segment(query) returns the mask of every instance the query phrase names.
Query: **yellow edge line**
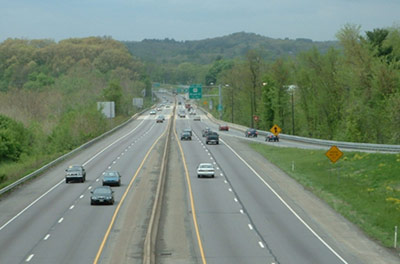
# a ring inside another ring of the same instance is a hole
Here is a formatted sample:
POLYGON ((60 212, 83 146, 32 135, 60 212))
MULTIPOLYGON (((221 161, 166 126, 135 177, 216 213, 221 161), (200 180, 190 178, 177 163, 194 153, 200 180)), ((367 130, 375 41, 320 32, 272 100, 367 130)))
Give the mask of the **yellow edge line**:
POLYGON ((180 143, 179 138, 176 132, 176 122, 174 122, 174 134, 178 143, 182 158, 186 176, 189 192, 191 206, 194 224, 197 238, 200 252, 202 260, 202 263, 205 264, 207 263, 205 258, 204 251, 201 240, 198 226, 197 221, 196 213, 193 196, 192 192, 191 183, 187 167, 185 158, 182 147, 180 143))
POLYGON ((120 209, 130 189, 143 166, 149 155, 155 146, 158 142, 164 135, 166 133, 166 129, 160 136, 153 144, 148 151, 145 156, 137 170, 134 176, 130 182, 117 207, 114 213, 109 226, 106 232, 95 258, 93 262, 93 264, 97 264, 99 260, 105 245, 115 221, 120 209))

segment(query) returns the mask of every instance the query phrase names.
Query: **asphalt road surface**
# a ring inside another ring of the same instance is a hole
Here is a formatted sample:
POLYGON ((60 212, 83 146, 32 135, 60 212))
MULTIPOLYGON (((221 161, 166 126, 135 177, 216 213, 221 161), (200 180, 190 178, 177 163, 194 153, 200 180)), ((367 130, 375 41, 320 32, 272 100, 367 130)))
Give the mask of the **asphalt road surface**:
MULTIPOLYGON (((200 131, 208 126, 217 131, 217 126, 201 114, 201 121, 193 121, 193 116, 188 115, 184 118, 177 117, 174 129, 178 137, 172 136, 169 165, 159 233, 157 241, 157 263, 278 263, 285 264, 356 263, 399 263, 399 259, 365 238, 363 234, 267 161, 246 146, 243 133, 238 131, 220 132, 220 145, 206 145, 200 131), (201 162, 209 162, 215 165, 215 178, 197 178, 196 167, 201 162), (193 139, 189 141, 179 141, 179 133, 186 128, 193 129, 193 139)), ((27 183, 3 197, 0 201, 0 263, 142 263, 143 243, 156 185, 163 139, 173 108, 163 108, 156 116, 146 113, 120 130, 79 153, 69 160, 58 165, 41 176, 27 183), (90 206, 90 191, 101 184, 102 173, 107 170, 118 170, 122 175, 122 187, 113 187, 116 203, 110 206, 90 206), (64 171, 69 164, 83 164, 87 170, 86 182, 65 184, 64 171), (164 114, 167 120, 163 123, 154 122, 158 114, 164 114)), ((282 141, 268 144, 286 144, 282 141)))

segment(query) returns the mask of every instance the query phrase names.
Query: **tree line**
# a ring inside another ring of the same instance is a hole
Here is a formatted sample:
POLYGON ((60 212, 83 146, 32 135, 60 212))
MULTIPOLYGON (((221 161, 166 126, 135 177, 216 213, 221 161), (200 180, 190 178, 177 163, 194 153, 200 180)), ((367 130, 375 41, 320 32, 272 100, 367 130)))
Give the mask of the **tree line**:
MULTIPOLYGON (((357 142, 400 144, 400 28, 375 29, 362 34, 360 26, 347 24, 337 34, 340 45, 323 52, 314 47, 293 57, 281 57, 271 62, 265 61, 258 50, 249 50, 243 59, 215 61, 204 78, 204 83, 219 83, 223 85, 223 109, 222 116, 226 120, 268 131, 275 123, 283 129, 283 133, 316 138, 357 142), (258 122, 254 121, 254 116, 258 117, 258 122)), ((213 105, 217 105, 216 99, 213 105)))
MULTIPOLYGON (((28 163, 35 166, 45 160, 70 150, 88 140, 106 131, 137 111, 132 104, 132 97, 142 97, 142 91, 147 90, 150 96, 151 83, 142 62, 131 55, 123 44, 108 37, 90 37, 78 39, 69 39, 58 42, 47 40, 8 39, 0 44, 0 182, 12 178, 14 173, 2 169, 14 163, 28 163), (97 109, 97 101, 115 101, 117 118, 113 120, 107 120, 97 109)), ((151 104, 148 98, 145 103, 151 104)))

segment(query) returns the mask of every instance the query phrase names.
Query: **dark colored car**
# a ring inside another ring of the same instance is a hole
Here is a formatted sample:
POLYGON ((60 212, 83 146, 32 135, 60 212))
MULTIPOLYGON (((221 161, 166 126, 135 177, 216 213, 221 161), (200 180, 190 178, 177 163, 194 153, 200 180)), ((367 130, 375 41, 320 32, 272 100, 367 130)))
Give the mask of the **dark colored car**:
POLYGON ((192 136, 192 129, 191 128, 187 128, 183 130, 183 132, 187 132, 190 133, 191 138, 192 136))
POLYGON ((68 183, 72 181, 83 182, 85 182, 86 177, 86 173, 84 167, 80 165, 71 165, 65 170, 66 172, 65 179, 66 183, 68 183))
POLYGON ((219 144, 219 135, 215 132, 210 132, 206 137, 206 144, 211 144, 209 143, 215 144, 219 144))
POLYGON ((209 133, 211 132, 211 129, 207 127, 208 128, 203 129, 202 132, 202 137, 206 137, 208 134, 209 133))
POLYGON ((121 175, 116 171, 105 171, 103 175, 103 180, 102 182, 103 186, 107 186, 105 185, 112 186, 120 186, 121 184, 121 175))
POLYGON ((247 137, 257 137, 258 133, 256 130, 257 129, 252 128, 250 128, 246 130, 245 135, 247 137))
POLYGON ((156 123, 163 123, 164 119, 162 116, 158 116, 156 120, 156 123))
POLYGON ((229 131, 229 126, 227 125, 220 125, 219 128, 220 131, 229 131))
POLYGON ((191 134, 189 132, 185 131, 184 130, 181 134, 181 140, 191 140, 192 138, 191 134))
POLYGON ((90 192, 92 193, 91 198, 91 205, 100 204, 110 204, 110 205, 114 204, 114 194, 113 196, 114 191, 112 190, 110 186, 98 186, 100 187, 96 187, 93 191, 90 192))
POLYGON ((279 136, 275 136, 274 134, 268 132, 266 136, 265 141, 272 142, 279 142, 279 136))

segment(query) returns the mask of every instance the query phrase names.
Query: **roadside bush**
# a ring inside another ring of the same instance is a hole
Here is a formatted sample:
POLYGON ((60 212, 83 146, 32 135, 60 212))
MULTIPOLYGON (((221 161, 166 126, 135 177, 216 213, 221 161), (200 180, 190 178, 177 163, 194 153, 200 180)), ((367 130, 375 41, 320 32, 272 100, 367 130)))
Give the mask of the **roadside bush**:
POLYGON ((3 115, 0 115, 0 160, 7 160, 18 161, 20 156, 24 152, 29 152, 29 138, 30 138, 28 130, 24 128, 23 124, 13 120, 3 115))
POLYGON ((94 137, 99 135, 107 130, 107 123, 105 118, 94 106, 86 109, 71 110, 62 117, 61 121, 54 129, 49 138, 49 147, 48 151, 51 153, 52 151, 59 152, 63 152, 67 150, 71 150, 75 147, 94 137))

